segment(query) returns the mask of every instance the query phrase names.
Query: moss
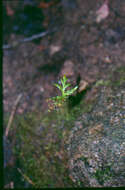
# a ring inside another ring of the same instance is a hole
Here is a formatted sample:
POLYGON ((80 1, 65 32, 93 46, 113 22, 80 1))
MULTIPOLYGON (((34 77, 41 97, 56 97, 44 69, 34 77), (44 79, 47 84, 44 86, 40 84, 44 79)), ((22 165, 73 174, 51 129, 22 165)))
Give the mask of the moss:
MULTIPOLYGON (((66 154, 64 145, 68 138, 69 133, 71 129, 74 125, 74 121, 82 114, 85 112, 91 112, 93 106, 93 102, 88 104, 84 99, 76 106, 72 107, 72 109, 67 109, 66 105, 60 112, 54 111, 50 113, 45 114, 34 112, 26 115, 25 117, 21 117, 16 120, 18 120, 17 131, 17 139, 21 142, 19 147, 17 147, 18 156, 20 160, 23 172, 33 181, 35 187, 73 187, 74 185, 72 181, 70 180, 67 168, 68 159, 66 154), (36 133, 36 132, 42 125, 42 132, 36 133)), ((97 85, 104 85, 110 86, 115 85, 115 86, 123 84, 123 82, 125 79, 125 69, 120 68, 116 70, 119 77, 115 79, 115 72, 112 73, 112 77, 106 81, 102 81, 97 85)), ((95 178, 98 179, 99 183, 102 184, 107 180, 112 177, 111 174, 110 167, 107 166, 105 169, 101 169, 97 170, 95 174, 95 178)), ((78 185, 81 186, 81 184, 78 185)))
POLYGON ((98 80, 95 85, 96 87, 101 86, 109 86, 110 84, 110 80, 104 80, 100 79, 102 80, 98 80))
POLYGON ((103 86, 118 87, 124 84, 125 84, 125 67, 123 66, 121 67, 119 67, 113 71, 112 71, 107 80, 105 80, 101 79, 97 81, 95 85, 96 87, 103 86))
POLYGON ((17 115, 13 123, 16 127, 16 138, 17 142, 14 148, 14 153, 19 161, 20 163, 20 167, 22 171, 34 184, 34 188, 45 187, 73 187, 74 184, 69 177, 67 167, 68 159, 67 154, 65 150, 65 145, 68 139, 68 137, 72 127, 74 126, 74 122, 85 112, 91 112, 94 105, 93 102, 88 103, 84 98, 78 104, 68 109, 66 104, 62 110, 58 112, 54 111, 49 113, 41 113, 37 111, 30 113, 21 116, 17 115))
POLYGON ((112 166, 106 166, 105 168, 101 168, 95 171, 97 172, 94 174, 94 177, 98 180, 101 185, 103 185, 105 182, 106 181, 112 178, 113 174, 112 176, 111 167, 112 166))
POLYGON ((55 128, 55 132, 53 129, 53 134, 55 134, 56 138, 56 142, 53 142, 50 137, 50 139, 48 139, 48 142, 44 142, 46 141, 46 137, 51 133, 51 127, 52 120, 50 120, 48 116, 44 117, 43 120, 43 124, 45 125, 45 129, 41 135, 36 135, 35 131, 37 126, 41 125, 41 120, 36 120, 37 117, 36 114, 31 113, 33 114, 29 114, 25 117, 21 117, 16 120, 18 120, 17 133, 18 143, 20 142, 15 149, 14 152, 19 159, 21 164, 21 166, 23 173, 31 179, 35 185, 35 187, 57 187, 62 186, 61 182, 59 181, 69 181, 68 177, 68 173, 66 171, 66 167, 64 162, 57 159, 56 160, 55 154, 60 151, 60 147, 62 136, 62 134, 59 127, 60 122, 57 122, 57 126, 55 128))
POLYGON ((114 87, 118 87, 125 84, 125 66, 121 66, 123 67, 119 67, 111 74, 110 78, 111 82, 111 86, 114 87))
POLYGON ((87 104, 84 99, 79 105, 75 106, 69 111, 66 106, 61 112, 54 111, 50 113, 41 113, 37 111, 36 112, 28 113, 22 116, 18 115, 15 118, 12 125, 16 126, 16 145, 13 150, 14 153, 19 162, 19 166, 23 174, 29 178, 33 183, 35 188, 46 187, 72 187, 75 185, 69 177, 69 174, 67 168, 68 159, 67 154, 65 150, 65 144, 68 139, 69 134, 71 129, 74 125, 74 121, 84 112, 90 112, 93 104, 87 104))

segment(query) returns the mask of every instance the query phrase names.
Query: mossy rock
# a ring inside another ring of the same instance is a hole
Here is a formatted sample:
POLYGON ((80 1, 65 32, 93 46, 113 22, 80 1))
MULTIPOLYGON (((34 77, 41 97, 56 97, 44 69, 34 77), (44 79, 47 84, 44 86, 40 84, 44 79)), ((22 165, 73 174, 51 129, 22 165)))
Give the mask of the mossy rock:
POLYGON ((104 82, 99 89, 98 95, 93 108, 89 113, 85 113, 79 118, 79 122, 76 122, 75 127, 71 129, 69 140, 67 144, 67 149, 69 157, 69 168, 70 174, 73 180, 77 186, 84 187, 116 187, 125 186, 125 161, 124 157, 125 151, 125 87, 125 68, 121 67, 112 73, 112 78, 110 75, 110 82, 106 86, 104 82))

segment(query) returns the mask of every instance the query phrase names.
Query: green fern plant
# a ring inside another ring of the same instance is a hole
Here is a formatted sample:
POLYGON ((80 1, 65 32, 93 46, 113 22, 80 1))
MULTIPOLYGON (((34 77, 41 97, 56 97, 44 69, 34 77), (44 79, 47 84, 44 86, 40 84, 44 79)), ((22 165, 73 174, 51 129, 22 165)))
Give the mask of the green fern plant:
POLYGON ((63 106, 64 102, 66 102, 67 98, 72 94, 75 92, 78 87, 79 86, 75 86, 75 87, 71 89, 66 89, 70 86, 72 85, 66 81, 69 79, 67 79, 65 75, 64 75, 62 79, 57 83, 59 84, 55 83, 54 85, 60 90, 61 94, 60 96, 53 97, 48 99, 49 105, 49 110, 47 111, 50 111, 54 109, 58 109, 58 108, 63 106))

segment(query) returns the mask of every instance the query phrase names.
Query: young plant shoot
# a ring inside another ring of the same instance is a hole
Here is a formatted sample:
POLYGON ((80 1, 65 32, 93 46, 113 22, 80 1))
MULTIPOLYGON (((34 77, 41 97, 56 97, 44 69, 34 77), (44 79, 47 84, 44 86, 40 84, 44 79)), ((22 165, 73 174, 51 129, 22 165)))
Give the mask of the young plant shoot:
POLYGON ((66 101, 68 97, 74 93, 78 87, 79 86, 75 86, 75 87, 71 89, 67 89, 71 84, 66 81, 69 79, 67 79, 65 75, 64 75, 62 79, 57 83, 59 84, 55 83, 57 84, 53 84, 60 90, 61 94, 60 96, 53 97, 48 99, 47 101, 49 102, 49 111, 48 109, 49 113, 51 110, 55 110, 62 106, 63 106, 63 105, 66 101))

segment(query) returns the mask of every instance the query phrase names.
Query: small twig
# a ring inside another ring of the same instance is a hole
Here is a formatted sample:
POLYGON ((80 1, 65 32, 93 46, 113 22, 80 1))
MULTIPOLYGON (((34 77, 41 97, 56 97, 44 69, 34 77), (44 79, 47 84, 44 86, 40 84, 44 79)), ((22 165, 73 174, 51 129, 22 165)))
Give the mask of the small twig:
POLYGON ((56 31, 56 29, 53 29, 55 30, 43 32, 38 34, 33 35, 30 37, 25 38, 21 40, 15 41, 10 45, 3 45, 3 47, 1 48, 5 49, 9 49, 15 47, 21 43, 30 42, 31 41, 45 36, 48 35, 48 34, 56 31))
POLYGON ((22 94, 19 94, 16 100, 12 109, 12 110, 8 123, 5 133, 5 137, 9 136, 8 135, 9 130, 14 117, 14 115, 16 111, 17 106, 22 96, 22 94))
POLYGON ((25 179, 30 183, 30 184, 35 185, 29 177, 22 173, 21 169, 17 168, 17 169, 19 172, 24 178, 25 179))
POLYGON ((48 34, 48 30, 47 32, 43 32, 39 34, 36 34, 30 37, 25 38, 21 40, 15 41, 10 45, 3 45, 3 49, 7 49, 15 47, 21 43, 32 41, 32 40, 37 39, 44 36, 48 34))

